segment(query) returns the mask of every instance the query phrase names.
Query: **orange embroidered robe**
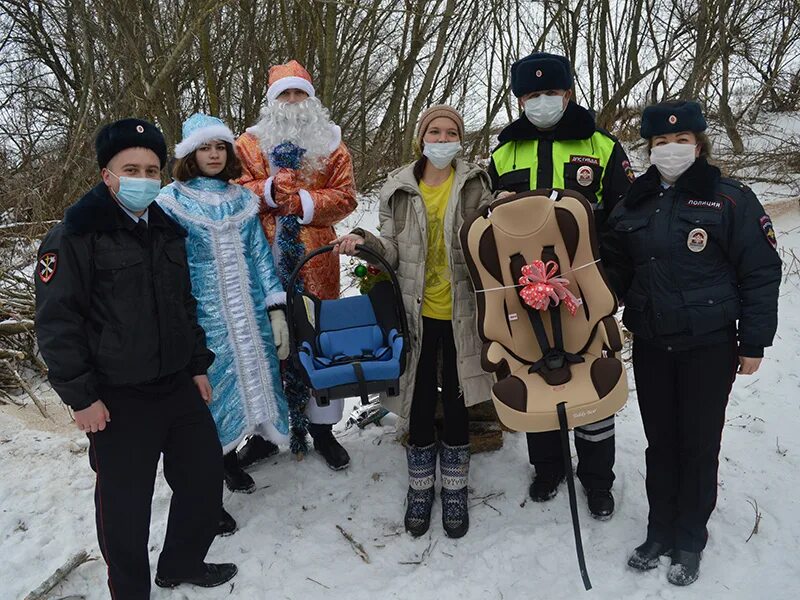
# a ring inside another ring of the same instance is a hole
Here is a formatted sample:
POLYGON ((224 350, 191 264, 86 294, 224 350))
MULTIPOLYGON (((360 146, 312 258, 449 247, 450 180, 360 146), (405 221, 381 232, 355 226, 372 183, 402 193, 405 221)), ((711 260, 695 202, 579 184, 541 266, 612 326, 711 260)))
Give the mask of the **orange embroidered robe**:
MULTIPOLYGON (((295 185, 296 191, 284 182, 294 182, 294 173, 286 169, 279 169, 277 173, 271 173, 268 159, 264 155, 258 140, 252 133, 245 133, 236 140, 236 150, 242 162, 242 175, 237 181, 257 194, 261 202, 260 215, 261 224, 270 244, 274 244, 276 229, 276 217, 290 214, 297 215, 302 225, 300 239, 307 254, 336 238, 333 226, 357 208, 352 159, 343 142, 325 159, 324 168, 295 185), (268 203, 264 193, 267 182, 271 183, 268 203), (290 192, 278 192, 288 187, 290 192)), ((306 264, 300 273, 305 289, 321 299, 334 299, 338 297, 340 288, 340 272, 338 258, 329 253, 314 258, 306 264)))

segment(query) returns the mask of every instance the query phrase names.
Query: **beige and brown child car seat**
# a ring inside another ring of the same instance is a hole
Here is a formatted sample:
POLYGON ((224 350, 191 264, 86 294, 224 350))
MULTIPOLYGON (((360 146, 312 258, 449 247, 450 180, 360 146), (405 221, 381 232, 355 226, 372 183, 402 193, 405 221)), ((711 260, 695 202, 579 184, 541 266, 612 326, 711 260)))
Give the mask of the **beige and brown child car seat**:
MULTIPOLYGON (((483 369, 496 374, 497 380, 492 389, 493 400, 500 420, 509 429, 525 432, 562 431, 566 472, 572 474, 567 429, 594 423, 612 415, 624 405, 628 394, 627 379, 619 354, 622 349, 621 330, 614 316, 619 306, 601 267, 591 206, 580 194, 570 191, 540 189, 500 198, 462 226, 461 241, 477 298, 479 334, 484 343, 482 357, 483 369), (522 268, 536 260, 553 261, 559 266, 558 275, 570 281, 566 288, 582 301, 573 317, 562 302, 543 311, 532 309, 520 298, 522 268)), ((590 587, 583 563, 572 477, 567 476, 579 559, 585 585, 590 587)))

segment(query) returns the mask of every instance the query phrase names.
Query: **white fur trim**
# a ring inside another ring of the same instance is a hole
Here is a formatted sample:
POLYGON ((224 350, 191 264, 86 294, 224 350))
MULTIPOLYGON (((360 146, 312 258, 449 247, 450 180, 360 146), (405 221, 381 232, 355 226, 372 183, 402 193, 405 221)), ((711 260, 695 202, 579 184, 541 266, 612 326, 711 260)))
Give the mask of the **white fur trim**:
POLYGON ((279 445, 289 443, 289 435, 279 432, 271 422, 264 422, 256 426, 255 433, 260 434, 267 439, 279 445))
POLYGON ((268 207, 275 209, 277 206, 272 195, 272 185, 274 177, 269 177, 265 183, 263 196, 266 203, 268 207))
POLYGON ((266 295, 266 303, 268 310, 272 310, 282 306, 286 305, 286 292, 279 292, 275 293, 266 295))
POLYGON ((331 124, 331 130, 334 134, 330 149, 330 153, 332 153, 338 148, 342 141, 341 132, 341 128, 335 124, 331 124))
POLYGON ((289 89, 297 89, 306 92, 309 96, 314 97, 315 93, 313 85, 307 80, 301 77, 295 76, 287 76, 278 80, 270 86, 267 91, 267 98, 269 103, 274 102, 280 94, 289 89))
POLYGON ((175 146, 175 157, 179 159, 186 156, 204 144, 214 140, 220 140, 234 144, 235 139, 231 131, 227 126, 221 125, 215 125, 213 126, 197 129, 175 146))
POLYGON ((314 215, 314 202, 312 197, 309 192, 303 189, 299 189, 299 195, 303 210, 303 217, 298 221, 302 225, 308 225, 312 222, 314 215))

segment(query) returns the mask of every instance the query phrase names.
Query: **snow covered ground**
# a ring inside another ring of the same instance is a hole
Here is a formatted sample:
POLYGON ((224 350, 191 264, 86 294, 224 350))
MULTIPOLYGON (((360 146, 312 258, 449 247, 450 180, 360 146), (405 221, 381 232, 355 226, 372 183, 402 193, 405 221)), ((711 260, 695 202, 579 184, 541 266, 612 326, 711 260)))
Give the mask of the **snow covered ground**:
MULTIPOLYGON (((465 538, 452 541, 443 535, 438 495, 430 533, 416 540, 403 532, 404 495, 407 483, 404 450, 396 440, 392 418, 363 430, 338 428, 353 461, 348 471, 333 473, 314 453, 299 463, 286 451, 252 471, 258 487, 252 495, 225 494, 225 505, 238 521, 241 529, 231 537, 216 539, 208 560, 237 562, 240 574, 228 585, 208 591, 184 586, 173 590, 153 589, 153 598, 164 600, 193 599, 434 599, 438 600, 603 598, 607 599, 788 599, 800 596, 800 493, 800 375, 796 366, 800 350, 800 265, 790 254, 800 255, 800 208, 796 200, 756 187, 772 216, 788 266, 781 294, 779 334, 757 375, 737 379, 729 405, 721 455, 719 501, 709 525, 710 539, 702 564, 700 581, 682 590, 666 583, 667 560, 656 570, 641 575, 626 568, 627 554, 643 540, 647 511, 643 478, 645 442, 634 391, 617 419, 616 513, 608 523, 589 519, 584 496, 578 493, 586 559, 595 589, 584 593, 577 568, 565 485, 556 499, 541 505, 526 500, 530 473, 523 434, 506 434, 502 450, 474 456, 470 475, 471 529, 465 538), (367 556, 361 559, 341 530, 362 546, 367 556), (755 504, 761 517, 754 534, 755 504)), ((31 407, 0 406, 0 600, 23 598, 74 553, 85 549, 99 558, 93 518, 93 474, 88 465, 86 438, 68 424, 66 414, 46 384, 38 386, 57 422, 43 421, 31 407)), ((105 566, 101 558, 82 565, 53 591, 52 598, 106 599, 105 566)), ((153 568, 163 539, 170 490, 159 477, 154 498, 150 549, 153 568)), ((354 215, 341 231, 360 218, 367 227, 375 224, 374 214, 354 215)))

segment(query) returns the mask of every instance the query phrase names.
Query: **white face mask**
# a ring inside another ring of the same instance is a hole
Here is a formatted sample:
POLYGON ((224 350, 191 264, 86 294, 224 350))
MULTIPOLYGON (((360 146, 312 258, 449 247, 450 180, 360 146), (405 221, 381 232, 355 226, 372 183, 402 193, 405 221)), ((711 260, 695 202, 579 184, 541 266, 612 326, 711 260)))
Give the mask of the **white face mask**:
POLYGON ((695 162, 696 158, 695 153, 696 149, 696 145, 692 144, 673 143, 652 147, 650 157, 651 164, 656 166, 662 177, 665 183, 674 184, 683 173, 695 162))
POLYGON ((436 168, 443 169, 450 165, 452 161, 462 148, 460 142, 442 142, 440 143, 425 143, 423 149, 423 155, 427 157, 436 168))
POLYGON ((531 98, 525 101, 524 106, 525 115, 532 124, 541 129, 548 129, 556 125, 561 119, 565 111, 564 100, 564 96, 560 95, 549 96, 547 95, 542 95, 535 98, 531 98))

